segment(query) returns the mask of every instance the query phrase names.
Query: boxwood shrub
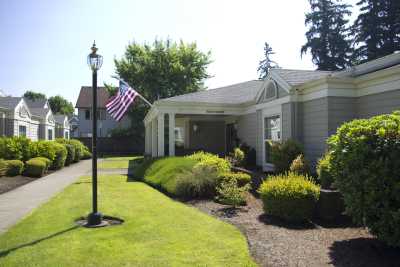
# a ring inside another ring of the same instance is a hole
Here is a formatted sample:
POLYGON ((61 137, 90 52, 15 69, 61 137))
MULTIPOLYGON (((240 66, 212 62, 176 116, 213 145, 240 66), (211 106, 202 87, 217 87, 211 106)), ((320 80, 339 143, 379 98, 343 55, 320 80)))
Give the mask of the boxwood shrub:
POLYGON ((1 137, 0 140, 0 158, 14 160, 12 159, 24 160, 28 160, 31 156, 31 149, 30 145, 31 143, 30 139, 29 139, 25 137, 1 137))
POLYGON ((55 157, 51 164, 50 169, 56 170, 64 167, 67 155, 67 151, 66 147, 62 144, 61 144, 54 142, 53 141, 53 145, 55 152, 55 157))
POLYGON ((331 170, 334 176, 335 184, 343 195, 347 213, 358 223, 367 226, 370 231, 380 239, 393 246, 400 246, 400 174, 400 112, 395 112, 391 114, 377 116, 367 119, 356 120, 346 123, 339 127, 336 134, 329 138, 328 144, 331 151, 330 158, 331 170))
POLYGON ((307 176, 301 175, 296 173, 288 172, 289 173, 274 176, 270 176, 263 182, 258 191, 262 200, 265 213, 269 215, 275 216, 288 221, 298 222, 305 221, 311 218, 313 214, 315 206, 318 200, 320 192, 320 188, 307 176))
POLYGON ((48 159, 49 158, 41 157, 36 157, 35 159, 41 160, 45 162, 46 166, 45 172, 47 172, 47 171, 50 167, 52 163, 53 162, 48 159))
POLYGON ((73 163, 73 162, 75 155, 75 147, 73 145, 69 144, 64 144, 64 145, 67 150, 67 156, 65 162, 65 166, 68 166, 73 163))
POLYGON ((43 160, 39 158, 32 158, 25 163, 25 175, 29 177, 41 177, 45 174, 46 168, 46 162, 43 160))
POLYGON ((30 146, 31 146, 32 157, 44 157, 48 159, 52 162, 55 160, 57 147, 55 146, 55 142, 53 141, 39 140, 41 141, 32 142, 30 146))
POLYGON ((331 170, 330 157, 330 153, 328 152, 318 161, 316 169, 318 177, 318 179, 320 183, 322 188, 327 189, 333 189, 334 187, 334 178, 331 170))
POLYGON ((8 160, 6 161, 7 167, 6 175, 9 176, 16 176, 21 174, 23 170, 24 166, 24 164, 22 161, 18 160, 8 160))

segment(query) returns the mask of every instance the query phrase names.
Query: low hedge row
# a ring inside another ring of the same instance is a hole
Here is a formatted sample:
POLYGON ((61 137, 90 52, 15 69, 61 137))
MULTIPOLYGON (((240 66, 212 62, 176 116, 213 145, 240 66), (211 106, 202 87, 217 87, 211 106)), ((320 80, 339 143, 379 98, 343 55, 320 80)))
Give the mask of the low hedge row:
POLYGON ((56 139, 56 141, 48 141, 44 140, 34 141, 24 137, 0 137, 0 176, 15 176, 23 173, 28 176, 39 177, 43 175, 48 169, 57 170, 69 165, 74 162, 77 162, 81 159, 91 158, 91 154, 86 146, 83 145, 80 141, 76 140, 56 139), (42 167, 41 163, 38 164, 38 161, 44 162, 45 166, 43 170, 39 171, 42 167))

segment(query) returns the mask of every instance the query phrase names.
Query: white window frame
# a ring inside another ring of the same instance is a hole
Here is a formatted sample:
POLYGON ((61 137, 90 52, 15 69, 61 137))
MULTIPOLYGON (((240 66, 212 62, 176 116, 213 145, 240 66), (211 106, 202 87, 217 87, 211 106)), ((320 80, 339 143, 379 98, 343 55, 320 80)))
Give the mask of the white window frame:
POLYGON ((265 119, 268 118, 279 116, 280 120, 280 137, 282 141, 282 137, 283 133, 282 130, 282 104, 277 104, 263 109, 262 112, 262 137, 261 135, 262 141, 262 166, 264 171, 271 171, 274 169, 274 165, 271 163, 267 163, 265 157, 265 143, 266 139, 264 139, 265 135, 265 119))
POLYGON ((21 137, 22 135, 21 134, 21 130, 20 132, 22 126, 23 127, 25 128, 25 135, 23 135, 23 137, 27 137, 28 136, 27 133, 28 135, 27 130, 27 126, 25 125, 18 125, 18 136, 21 137))

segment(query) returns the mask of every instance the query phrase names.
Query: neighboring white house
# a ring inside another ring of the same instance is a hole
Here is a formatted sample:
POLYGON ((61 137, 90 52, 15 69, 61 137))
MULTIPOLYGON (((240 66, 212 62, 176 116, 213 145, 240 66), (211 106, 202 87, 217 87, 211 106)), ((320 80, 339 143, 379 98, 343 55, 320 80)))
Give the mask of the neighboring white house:
MULTIPOLYGON (((98 111, 97 110, 98 126, 97 133, 98 137, 109 137, 111 130, 118 128, 126 128, 130 126, 130 119, 126 116, 119 122, 112 118, 106 110, 106 105, 109 100, 110 96, 105 87, 98 87, 97 97, 97 101, 98 111)), ((91 137, 92 131, 92 88, 87 86, 82 86, 80 92, 77 102, 75 107, 78 109, 78 137, 91 137)))
POLYGON ((57 138, 61 138, 70 139, 70 123, 67 115, 63 115, 62 114, 58 115, 54 115, 55 125, 55 137, 57 138))
POLYGON ((79 137, 78 128, 79 124, 79 120, 77 115, 74 114, 69 120, 70 130, 70 137, 74 137, 75 138, 79 137))
POLYGON ((47 100, 45 99, 41 99, 33 101, 25 98, 24 99, 34 119, 39 121, 39 139, 51 140, 55 140, 55 122, 54 117, 47 100))
POLYGON ((265 170, 273 168, 270 160, 268 144, 270 140, 278 141, 291 138, 303 143, 306 157, 314 164, 318 158, 322 156, 326 149, 326 140, 344 122, 357 118, 366 118, 400 109, 400 52, 356 66, 344 71, 337 72, 281 69, 272 69, 265 80, 254 80, 220 88, 177 96, 156 101, 144 119, 146 132, 145 145, 146 154, 154 156, 174 155, 176 150, 186 152, 197 150, 204 150, 224 155, 240 142, 245 142, 256 150, 258 164, 265 170))

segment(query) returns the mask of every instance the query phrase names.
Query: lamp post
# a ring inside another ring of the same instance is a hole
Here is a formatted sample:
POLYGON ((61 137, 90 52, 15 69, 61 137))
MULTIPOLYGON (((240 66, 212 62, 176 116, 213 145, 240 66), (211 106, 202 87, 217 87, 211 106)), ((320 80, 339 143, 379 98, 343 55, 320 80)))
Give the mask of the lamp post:
POLYGON ((87 224, 89 226, 94 226, 102 224, 102 213, 98 212, 97 205, 97 71, 102 67, 103 56, 96 54, 97 50, 95 42, 91 48, 92 52, 87 56, 87 62, 89 66, 92 71, 92 89, 93 93, 92 112, 92 212, 88 215, 87 224))

